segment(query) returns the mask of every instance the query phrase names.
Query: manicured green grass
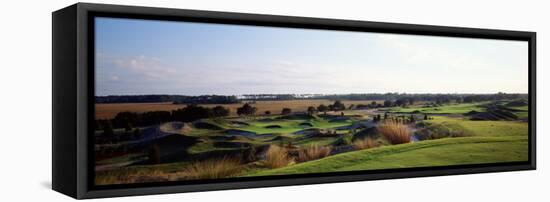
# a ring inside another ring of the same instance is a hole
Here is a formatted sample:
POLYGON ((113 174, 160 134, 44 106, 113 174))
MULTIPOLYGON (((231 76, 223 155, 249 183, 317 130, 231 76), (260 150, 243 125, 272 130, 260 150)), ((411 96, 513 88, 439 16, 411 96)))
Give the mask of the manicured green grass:
POLYGON ((514 115, 515 113, 517 117, 518 115, 518 118, 523 119, 527 118, 529 117, 529 113, 527 112, 514 112, 514 115))
POLYGON ((201 121, 222 129, 201 129, 194 127, 190 127, 182 133, 188 135, 198 137, 204 139, 189 148, 187 152, 194 153, 199 153, 217 150, 225 150, 234 148, 222 148, 214 146, 214 141, 206 139, 210 136, 226 136, 223 130, 232 129, 241 130, 245 132, 252 132, 258 134, 258 137, 252 136, 243 137, 236 140, 232 140, 229 142, 243 142, 250 143, 254 145, 277 144, 287 144, 290 139, 293 145, 301 146, 316 145, 328 145, 336 139, 333 137, 324 137, 302 138, 302 135, 292 133, 303 130, 307 128, 317 128, 322 129, 338 127, 353 124, 353 120, 345 120, 332 122, 326 119, 317 117, 310 119, 279 119, 278 116, 272 116, 269 121, 263 120, 256 118, 248 118, 236 119, 236 121, 247 123, 237 126, 226 120, 222 120, 206 119, 201 121), (312 125, 311 127, 305 127, 300 123, 308 123, 312 125), (274 138, 279 136, 285 137, 283 141, 274 138), (278 126, 281 128, 270 128, 267 126, 278 126), (263 134, 271 134, 268 136, 264 137, 263 134))
POLYGON ((528 125, 526 122, 512 121, 473 121, 462 118, 439 117, 439 115, 432 120, 428 120, 427 122, 434 123, 449 125, 458 125, 471 131, 478 136, 499 136, 522 135, 528 135, 528 125))
POLYGON ((435 124, 439 124, 447 127, 462 128, 471 132, 474 136, 454 138, 447 138, 397 145, 385 146, 378 148, 340 154, 315 161, 312 161, 274 170, 252 170, 246 175, 266 175, 289 174, 320 172, 334 172, 341 171, 382 169, 416 167, 454 165, 522 161, 527 160, 528 156, 528 126, 527 122, 511 121, 473 121, 463 118, 454 118, 437 116, 432 120, 426 121, 435 124))
POLYGON ((477 137, 447 138, 435 140, 389 146, 340 154, 314 161, 307 162, 273 170, 257 170, 247 174, 252 176, 290 174, 308 173, 331 172, 361 170, 369 170, 399 168, 437 166, 505 162, 526 161, 528 156, 527 136, 502 136, 500 137, 477 137))
POLYGON ((258 121, 254 121, 246 122, 250 124, 251 125, 239 128, 240 129, 249 131, 254 132, 258 134, 275 133, 290 133, 303 129, 303 128, 299 126, 300 121, 298 120, 279 120, 275 121, 264 122, 258 121), (282 127, 280 128, 265 128, 268 126, 275 126, 274 125, 282 127))
POLYGON ((312 124, 316 128, 320 128, 322 129, 327 128, 331 128, 349 125, 353 123, 350 121, 346 121, 330 122, 326 120, 322 119, 318 119, 307 121, 309 120, 291 120, 281 119, 283 120, 278 120, 266 122, 258 121, 254 121, 246 122, 250 124, 249 126, 241 127, 239 129, 250 131, 258 134, 275 133, 291 133, 299 131, 307 128, 300 125, 300 123, 308 122, 312 124), (282 128, 265 128, 271 125, 277 125, 282 128))
POLYGON ((519 106, 511 107, 507 106, 507 108, 519 110, 528 111, 528 106, 527 105, 525 106, 519 106))
MULTIPOLYGON (((219 127, 223 129, 235 129, 252 132, 259 134, 288 133, 292 133, 308 128, 315 128, 324 129, 350 125, 355 121, 351 120, 336 121, 332 122, 323 118, 309 119, 275 119, 276 117, 269 121, 263 121, 259 119, 243 119, 238 121, 247 123, 248 125, 239 126, 237 127, 230 124, 224 121, 218 121, 206 119, 202 121, 219 127), (305 127, 300 123, 310 123, 313 127, 305 127), (270 128, 267 126, 279 126, 279 128, 270 128)), ((192 129, 184 132, 183 133, 187 135, 194 136, 206 136, 215 134, 219 134, 222 130, 202 129, 193 127, 192 129)))
POLYGON ((467 113, 473 110, 480 112, 481 111, 485 111, 485 109, 481 106, 485 103, 464 103, 462 104, 452 104, 444 105, 436 107, 432 107, 414 106, 406 108, 398 107, 390 108, 391 113, 392 112, 401 113, 409 113, 417 111, 419 111, 419 113, 438 114, 462 114, 467 113))
POLYGON ((526 106, 514 106, 512 107, 506 106, 506 108, 516 110, 521 110, 519 111, 515 111, 511 113, 513 113, 521 119, 524 119, 529 117, 528 108, 527 104, 526 106))
MULTIPOLYGON (((528 123, 520 121, 473 121, 461 115, 455 115, 466 113, 472 110, 485 111, 480 102, 475 104, 456 104, 430 108, 417 107, 407 108, 392 108, 394 112, 411 112, 418 110, 424 113, 440 114, 431 116, 433 120, 419 121, 429 123, 423 127, 436 126, 446 128, 455 131, 463 130, 468 132, 468 136, 464 137, 445 138, 395 145, 386 145, 376 148, 342 153, 317 160, 300 163, 277 169, 269 169, 261 165, 260 161, 250 164, 242 165, 242 176, 255 176, 289 174, 333 172, 344 171, 367 170, 436 166, 525 161, 528 157, 528 123)), ((303 147, 314 145, 340 145, 335 143, 336 137, 307 137, 292 133, 308 128, 299 124, 307 122, 314 128, 324 129, 350 125, 364 117, 352 117, 348 116, 349 120, 328 121, 335 116, 318 116, 306 119, 282 119, 275 116, 269 121, 262 121, 257 118, 222 119, 216 120, 201 120, 215 126, 204 127, 209 129, 199 129, 192 125, 188 125, 180 130, 182 134, 193 136, 200 141, 188 148, 188 152, 195 154, 217 150, 225 150, 240 149, 232 146, 213 146, 218 141, 249 143, 255 146, 270 144, 287 144, 290 140, 294 146, 303 147), (222 139, 228 135, 223 132, 228 129, 237 129, 257 133, 257 137, 250 135, 237 136, 230 139, 222 139), (238 125, 230 121, 240 121, 247 124, 238 125), (272 125, 277 125, 281 128, 265 128, 272 125), (280 136, 285 138, 275 138, 280 136)), ((98 179, 107 180, 119 176, 130 176, 142 173, 156 172, 167 173, 180 172, 191 163, 186 161, 177 163, 154 165, 129 166, 111 171, 98 172, 98 179)), ((129 160, 129 156, 105 160, 101 163, 108 163, 129 160)), ((351 131, 341 130, 340 133, 347 133, 351 131)), ((518 114, 525 112, 514 112, 518 114)))

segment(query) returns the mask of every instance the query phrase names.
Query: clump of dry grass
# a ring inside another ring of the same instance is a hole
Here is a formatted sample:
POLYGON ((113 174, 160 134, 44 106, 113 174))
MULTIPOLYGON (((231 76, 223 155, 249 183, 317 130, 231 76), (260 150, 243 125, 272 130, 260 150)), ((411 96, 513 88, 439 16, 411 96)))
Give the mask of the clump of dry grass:
POLYGON ((353 142, 353 145, 355 149, 360 150, 374 148, 379 146, 379 143, 375 140, 369 137, 370 138, 366 138, 359 140, 357 140, 353 142))
POLYGON ((399 144, 406 143, 410 142, 411 131, 410 130, 407 126, 402 123, 395 121, 385 121, 385 122, 379 125, 378 127, 378 131, 392 144, 399 144))
POLYGON ((323 158, 329 156, 331 151, 331 148, 327 146, 322 146, 314 145, 312 146, 307 148, 301 149, 298 151, 298 156, 296 157, 296 161, 299 162, 304 162, 323 158))
POLYGON ((109 171, 103 171, 96 173, 95 184, 99 185, 120 184, 142 183, 147 182, 157 182, 181 180, 200 179, 214 179, 234 176, 238 174, 242 171, 241 162, 239 158, 225 157, 219 159, 213 159, 192 163, 181 171, 177 172, 168 172, 164 170, 155 168, 124 169, 109 171))
POLYGON ((292 163, 293 163, 293 159, 289 156, 288 151, 287 149, 275 145, 271 145, 267 151, 266 155, 265 164, 268 167, 273 169, 274 168, 278 168, 286 166, 292 163))
POLYGON ((241 166, 241 162, 239 158, 224 157, 220 159, 213 159, 202 161, 196 162, 188 166, 181 174, 187 179, 215 179, 233 176, 237 174, 242 171, 241 166))
POLYGON ((121 170, 107 171, 97 172, 95 179, 95 184, 99 185, 120 184, 125 184, 145 182, 153 182, 168 181, 169 177, 163 172, 159 170, 155 169, 125 169, 121 170))

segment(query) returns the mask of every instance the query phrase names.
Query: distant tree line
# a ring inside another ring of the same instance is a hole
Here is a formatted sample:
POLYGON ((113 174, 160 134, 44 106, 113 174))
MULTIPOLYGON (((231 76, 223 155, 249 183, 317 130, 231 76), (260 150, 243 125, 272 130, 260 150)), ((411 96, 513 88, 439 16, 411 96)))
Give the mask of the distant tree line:
POLYGON ((472 101, 470 102, 485 101, 497 100, 506 99, 514 99, 527 98, 527 94, 513 94, 503 93, 499 92, 494 94, 418 94, 396 93, 374 94, 352 94, 330 95, 325 95, 313 97, 311 98, 316 99, 344 100, 390 100, 394 101, 396 105, 401 105, 410 102, 408 103, 419 101, 428 101, 436 103, 443 103, 455 101, 460 102, 465 102, 472 101))
MULTIPOLYGON (((300 100, 315 99, 344 100, 389 100, 393 102, 392 105, 400 106, 408 103, 408 105, 417 101, 427 101, 440 104, 452 102, 468 102, 485 101, 505 99, 512 99, 527 98, 527 94, 511 94, 498 92, 500 93, 488 94, 430 94, 426 93, 422 94, 394 93, 376 93, 354 94, 335 94, 331 95, 315 94, 250 94, 242 95, 240 99, 253 101, 258 100, 300 100)), ((370 108, 375 107, 390 106, 383 103, 378 103, 373 106, 371 102, 370 108)))
POLYGON ((240 103, 240 100, 235 96, 208 95, 195 96, 173 95, 112 95, 108 96, 95 96, 95 103, 142 103, 165 102, 171 102, 175 104, 227 104, 240 103))
POLYGON ((112 128, 124 128, 127 132, 131 130, 135 127, 141 127, 145 126, 156 125, 167 122, 172 121, 190 122, 205 118, 209 118, 224 117, 229 115, 230 111, 229 109, 222 106, 218 106, 210 108, 192 104, 180 109, 169 111, 154 111, 142 113, 130 112, 119 112, 113 119, 104 119, 96 121, 96 130, 102 130, 106 133, 112 133, 112 128))
POLYGON ((346 109, 346 107, 344 103, 341 102, 343 101, 337 100, 332 104, 327 105, 321 104, 316 107, 311 106, 307 108, 307 112, 308 114, 312 114, 316 112, 321 112, 325 114, 329 111, 341 111, 346 109))
POLYGON ((254 101, 265 100, 287 100, 300 99, 303 97, 302 96, 295 94, 243 94, 245 95, 241 95, 241 99, 246 100, 254 101))
MULTIPOLYGON (((241 103, 241 101, 251 101, 251 102, 263 100, 300 100, 315 99, 344 100, 389 100, 393 102, 392 105, 401 106, 407 103, 410 104, 417 101, 427 101, 441 104, 451 102, 470 102, 487 101, 505 99, 512 99, 527 98, 527 94, 509 94, 505 93, 485 94, 418 94, 396 93, 370 93, 366 94, 336 94, 332 95, 314 94, 249 94, 238 96, 207 95, 195 96, 173 95, 125 95, 95 96, 96 103, 139 103, 162 102, 172 102, 176 104, 226 104, 241 103)), ((375 105, 366 106, 371 108, 375 107, 390 106, 383 103, 378 103, 375 105)), ((355 107, 366 107, 364 105, 355 107)))
POLYGON ((496 94, 483 94, 471 95, 467 95, 462 98, 462 102, 467 103, 485 101, 502 100, 506 99, 510 100, 513 99, 528 99, 528 95, 526 94, 510 94, 502 93, 498 93, 496 94))

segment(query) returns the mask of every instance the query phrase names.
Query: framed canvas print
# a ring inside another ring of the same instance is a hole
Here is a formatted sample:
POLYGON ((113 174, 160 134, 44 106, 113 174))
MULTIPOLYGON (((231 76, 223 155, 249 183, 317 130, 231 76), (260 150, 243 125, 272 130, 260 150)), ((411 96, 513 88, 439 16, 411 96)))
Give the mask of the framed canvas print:
POLYGON ((53 13, 53 189, 76 198, 89 198, 321 183, 523 170, 535 170, 535 32, 527 32, 280 16, 172 9, 78 3, 53 13))

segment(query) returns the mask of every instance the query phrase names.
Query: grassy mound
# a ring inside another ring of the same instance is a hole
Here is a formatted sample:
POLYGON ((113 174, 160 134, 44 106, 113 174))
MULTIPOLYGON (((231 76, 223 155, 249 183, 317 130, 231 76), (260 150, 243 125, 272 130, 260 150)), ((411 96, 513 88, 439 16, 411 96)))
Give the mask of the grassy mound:
POLYGON ((277 136, 273 138, 267 141, 270 142, 282 143, 280 142, 285 143, 286 143, 293 140, 294 139, 286 136, 277 136))
POLYGON ((257 120, 259 122, 272 122, 276 120, 272 118, 265 118, 257 120))
POLYGON ((464 103, 460 104, 439 105, 431 106, 427 106, 429 107, 423 106, 405 108, 397 107, 391 109, 391 112, 402 113, 409 113, 416 112, 431 114, 463 114, 473 110, 478 111, 483 111, 485 110, 482 105, 484 103, 464 103))
POLYGON ((285 115, 275 118, 278 119, 296 120, 306 120, 317 119, 317 117, 313 115, 307 114, 288 114, 290 115, 285 115))
POLYGON ((522 135, 528 135, 528 124, 524 122, 512 121, 472 121, 465 119, 456 118, 440 117, 434 117, 434 120, 425 121, 427 125, 428 123, 437 124, 444 124, 448 126, 454 125, 458 127, 462 127, 472 132, 474 136, 499 136, 522 135))
POLYGON ((461 125, 457 123, 451 122, 441 122, 439 123, 423 122, 422 126, 422 127, 415 132, 415 136, 420 140, 427 140, 444 138, 449 137, 461 137, 470 136, 474 135, 472 131, 461 125))
POLYGON ((198 121, 193 123, 193 127, 200 129, 218 130, 222 130, 224 129, 220 126, 216 124, 211 123, 203 121, 198 121))
POLYGON ((231 121, 231 124, 238 126, 249 126, 250 124, 246 122, 240 121, 231 121))
POLYGON ((472 117, 469 119, 478 121, 479 120, 491 120, 495 121, 500 120, 517 120, 518 116, 513 113, 509 110, 507 110, 503 108, 491 108, 484 112, 474 112, 472 111, 464 115, 468 115, 468 116, 472 117))
POLYGON ((309 135, 316 134, 321 132, 321 130, 317 128, 310 128, 306 129, 294 132, 293 134, 305 135, 309 135))
POLYGON ((183 122, 169 122, 167 123, 161 124, 160 127, 159 127, 162 132, 169 133, 180 133, 185 125, 183 122))
POLYGON ((484 105, 486 109, 484 112, 470 112, 464 115, 471 117, 470 120, 491 120, 495 121, 500 120, 514 120, 523 119, 528 117, 528 107, 526 101, 520 101, 504 102, 502 101, 498 102, 494 102, 484 105))
POLYGON ((315 161, 311 161, 278 169, 261 171, 251 174, 256 176, 263 175, 296 174, 303 173, 337 172, 342 171, 371 170, 415 167, 455 165, 489 163, 504 162, 526 161, 528 157, 528 145, 526 136, 505 136, 501 137, 473 137, 451 138, 381 147, 377 148, 339 154, 315 161))
POLYGON ((505 104, 505 106, 510 107, 518 107, 527 106, 528 104, 527 100, 515 100, 517 101, 512 101, 505 104))

